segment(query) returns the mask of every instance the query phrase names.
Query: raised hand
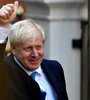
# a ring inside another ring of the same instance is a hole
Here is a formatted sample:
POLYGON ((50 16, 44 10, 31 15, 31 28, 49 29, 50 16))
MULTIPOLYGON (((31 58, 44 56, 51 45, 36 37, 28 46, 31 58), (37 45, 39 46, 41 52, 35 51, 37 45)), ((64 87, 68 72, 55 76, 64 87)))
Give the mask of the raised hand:
POLYGON ((16 15, 16 13, 18 5, 18 1, 15 1, 14 4, 7 4, 3 6, 0 10, 0 25, 6 25, 10 23, 15 19, 16 15))

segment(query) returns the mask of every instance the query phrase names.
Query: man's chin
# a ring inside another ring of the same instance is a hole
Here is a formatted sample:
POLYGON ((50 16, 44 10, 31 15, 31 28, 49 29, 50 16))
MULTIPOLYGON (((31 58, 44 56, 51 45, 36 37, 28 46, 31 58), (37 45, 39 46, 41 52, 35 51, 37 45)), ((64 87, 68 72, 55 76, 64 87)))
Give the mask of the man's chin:
POLYGON ((33 71, 39 68, 40 65, 38 64, 36 65, 32 65, 28 66, 28 70, 33 71))

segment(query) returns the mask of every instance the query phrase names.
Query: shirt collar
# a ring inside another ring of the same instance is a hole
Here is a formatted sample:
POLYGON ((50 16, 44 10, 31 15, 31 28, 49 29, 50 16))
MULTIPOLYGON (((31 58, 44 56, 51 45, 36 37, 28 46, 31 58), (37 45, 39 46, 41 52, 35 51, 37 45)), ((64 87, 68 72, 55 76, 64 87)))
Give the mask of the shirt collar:
POLYGON ((35 70, 40 76, 42 73, 41 65, 35 70))
POLYGON ((39 68, 34 71, 26 70, 28 69, 24 68, 16 58, 14 55, 14 59, 19 66, 30 76, 32 73, 36 71, 40 76, 42 72, 41 65, 38 67, 39 68))

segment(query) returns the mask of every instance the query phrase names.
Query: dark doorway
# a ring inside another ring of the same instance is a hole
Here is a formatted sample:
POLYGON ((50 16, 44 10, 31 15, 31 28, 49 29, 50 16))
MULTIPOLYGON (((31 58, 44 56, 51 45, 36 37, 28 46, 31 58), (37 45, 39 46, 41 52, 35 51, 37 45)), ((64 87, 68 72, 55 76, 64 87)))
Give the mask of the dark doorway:
POLYGON ((89 25, 88 29, 89 27, 88 38, 88 47, 89 45, 88 50, 88 54, 89 52, 88 57, 89 55, 88 60, 88 100, 90 100, 90 0, 88 0, 88 11, 89 17, 88 15, 89 19, 89 25))
POLYGON ((84 21, 85 22, 81 22, 82 34, 81 39, 82 43, 81 54, 81 100, 86 100, 90 100, 90 99, 88 99, 88 80, 89 76, 88 72, 89 74, 88 69, 88 22, 84 21))

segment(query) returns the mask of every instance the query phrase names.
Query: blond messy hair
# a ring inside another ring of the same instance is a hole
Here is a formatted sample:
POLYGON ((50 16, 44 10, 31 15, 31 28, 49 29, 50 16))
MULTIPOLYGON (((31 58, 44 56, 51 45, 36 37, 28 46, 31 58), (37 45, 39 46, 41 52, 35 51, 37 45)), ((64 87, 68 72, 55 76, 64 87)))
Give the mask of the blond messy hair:
POLYGON ((34 42, 35 41, 37 36, 41 36, 42 38, 42 42, 44 43, 46 39, 46 35, 45 31, 41 28, 42 27, 37 24, 31 19, 26 19, 15 23, 12 27, 12 31, 10 32, 9 37, 10 45, 13 45, 15 47, 20 43, 24 42, 24 41, 29 39, 30 41, 34 42))

